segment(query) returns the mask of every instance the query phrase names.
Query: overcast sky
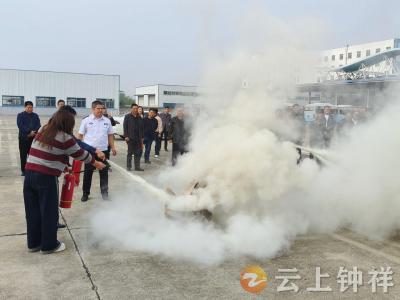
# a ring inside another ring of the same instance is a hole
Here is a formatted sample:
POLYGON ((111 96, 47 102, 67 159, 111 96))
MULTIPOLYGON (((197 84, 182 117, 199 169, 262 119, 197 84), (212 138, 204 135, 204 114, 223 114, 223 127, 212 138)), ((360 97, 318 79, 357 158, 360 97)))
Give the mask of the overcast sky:
POLYGON ((132 95, 136 86, 158 83, 195 85, 199 79, 204 53, 201 49, 206 35, 208 46, 229 51, 235 40, 235 24, 240 23, 241 14, 252 6, 268 11, 268 15, 285 20, 301 18, 315 18, 325 23, 329 37, 323 41, 320 48, 333 48, 351 44, 387 39, 400 36, 400 0, 375 1, 363 0, 336 0, 332 1, 314 0, 281 0, 277 1, 227 0, 145 0, 141 1, 129 0, 1 0, 0 9, 0 68, 10 68, 112 74, 121 74, 121 89, 132 95))

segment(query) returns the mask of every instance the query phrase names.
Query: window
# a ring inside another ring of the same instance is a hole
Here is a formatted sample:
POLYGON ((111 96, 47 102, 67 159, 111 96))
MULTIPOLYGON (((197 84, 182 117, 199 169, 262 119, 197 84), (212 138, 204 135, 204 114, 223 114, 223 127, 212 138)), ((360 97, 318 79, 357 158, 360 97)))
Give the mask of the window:
POLYGON ((361 56, 361 51, 357 51, 357 58, 360 58, 361 56))
POLYGON ((144 95, 138 95, 138 105, 140 106, 144 106, 144 95))
POLYGON ((369 50, 370 49, 366 50, 366 55, 367 57, 370 56, 371 51, 369 50))
POLYGON ((386 50, 391 50, 391 47, 389 45, 387 48, 386 46, 386 50))
POLYGON ((381 51, 381 49, 379 48, 377 48, 375 53, 380 53, 381 51))
POLYGON ((36 99, 36 106, 45 107, 55 107, 56 105, 56 99, 57 98, 53 97, 37 96, 36 99))
POLYGON ((13 96, 3 95, 2 98, 2 105, 5 106, 23 106, 24 104, 24 96, 13 96))
POLYGON ((344 56, 343 54, 340 54, 339 59, 342 60, 343 60, 344 56))
POLYGON ((348 59, 352 59, 352 52, 349 52, 348 55, 348 59))
POLYGON ((324 59, 325 62, 329 61, 328 60, 328 56, 325 56, 324 59))
POLYGON ((95 99, 104 103, 106 108, 110 108, 114 109, 115 103, 114 99, 108 98, 97 98, 95 99))
POLYGON ((73 107, 82 108, 86 108, 86 98, 81 98, 67 97, 67 105, 69 105, 73 107))
POLYGON ((335 55, 332 55, 331 60, 334 61, 335 61, 335 55))
POLYGON ((156 105, 155 96, 156 95, 148 95, 148 104, 151 108, 151 106, 155 106, 156 105))
POLYGON ((190 92, 174 91, 164 91, 163 94, 166 95, 183 96, 188 96, 195 97, 199 95, 195 92, 190 92))

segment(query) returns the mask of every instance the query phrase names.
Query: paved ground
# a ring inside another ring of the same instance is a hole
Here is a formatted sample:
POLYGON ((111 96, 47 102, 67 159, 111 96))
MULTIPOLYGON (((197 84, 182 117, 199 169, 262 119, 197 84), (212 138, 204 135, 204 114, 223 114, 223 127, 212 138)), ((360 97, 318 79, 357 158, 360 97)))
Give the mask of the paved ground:
MULTIPOLYGON (((364 237, 345 231, 331 235, 303 236, 296 240, 289 251, 282 256, 272 260, 258 260, 248 257, 226 261, 218 266, 209 267, 171 260, 164 257, 131 251, 106 250, 89 243, 90 231, 86 213, 101 201, 94 188, 93 199, 87 203, 75 201, 73 209, 63 210, 62 215, 69 228, 59 231, 59 239, 66 243, 67 250, 59 254, 47 255, 27 252, 22 187, 23 177, 19 177, 19 161, 15 117, 0 116, 0 294, 0 299, 209 299, 323 299, 400 299, 400 240, 396 239, 380 242, 369 241, 364 237), (248 265, 258 265, 264 269, 268 276, 268 285, 259 297, 244 291, 239 283, 239 272, 248 265), (375 295, 371 291, 371 285, 366 284, 370 278, 367 271, 380 266, 390 266, 394 272, 393 279, 394 286, 385 295, 379 287, 375 295), (336 277, 341 266, 351 269, 355 266, 364 273, 363 284, 355 294, 351 288, 345 293, 340 292, 336 277), (298 285, 299 289, 298 293, 277 291, 280 280, 275 279, 279 269, 297 268, 301 279, 292 281, 298 285), (321 287, 331 286, 333 292, 309 292, 306 287, 315 287, 315 267, 321 267, 321 273, 327 273, 331 276, 322 280, 321 287)), ((162 157, 146 168, 144 176, 150 179, 160 166, 167 164, 167 154, 162 151, 162 157)), ((110 185, 114 188, 125 184, 122 176, 115 171, 111 175, 110 185)), ((120 155, 113 160, 124 167, 125 144, 118 140, 117 145, 120 155)), ((94 176, 94 187, 98 185, 98 176, 94 176)), ((76 199, 81 195, 79 190, 76 199)))

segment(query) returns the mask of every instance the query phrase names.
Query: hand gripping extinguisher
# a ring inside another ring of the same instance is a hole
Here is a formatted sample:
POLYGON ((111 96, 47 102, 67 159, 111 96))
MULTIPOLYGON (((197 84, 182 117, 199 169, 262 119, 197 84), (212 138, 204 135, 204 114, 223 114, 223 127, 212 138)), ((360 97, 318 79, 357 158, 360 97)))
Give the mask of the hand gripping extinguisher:
POLYGON ((75 184, 75 177, 71 169, 69 169, 69 173, 65 174, 64 177, 60 201, 60 207, 63 208, 71 208, 72 204, 73 195, 75 184))

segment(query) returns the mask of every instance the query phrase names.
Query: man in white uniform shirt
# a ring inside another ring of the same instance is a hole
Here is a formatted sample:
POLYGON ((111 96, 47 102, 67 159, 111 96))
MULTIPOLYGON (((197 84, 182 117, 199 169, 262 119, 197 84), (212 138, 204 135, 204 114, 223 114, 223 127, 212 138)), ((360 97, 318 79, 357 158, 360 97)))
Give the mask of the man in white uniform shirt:
MULTIPOLYGON (((113 129, 110 121, 107 117, 103 116, 104 104, 100 101, 97 100, 92 102, 92 114, 82 120, 77 137, 91 146, 101 150, 105 155, 108 160, 110 157, 110 150, 115 157, 116 153, 116 149, 114 143, 113 129)), ((93 166, 89 164, 85 164, 85 168, 83 180, 83 195, 81 199, 84 202, 88 200, 90 193, 93 172, 94 170, 93 166)), ((103 200, 108 200, 108 169, 99 171, 100 179, 100 188, 103 200)))

